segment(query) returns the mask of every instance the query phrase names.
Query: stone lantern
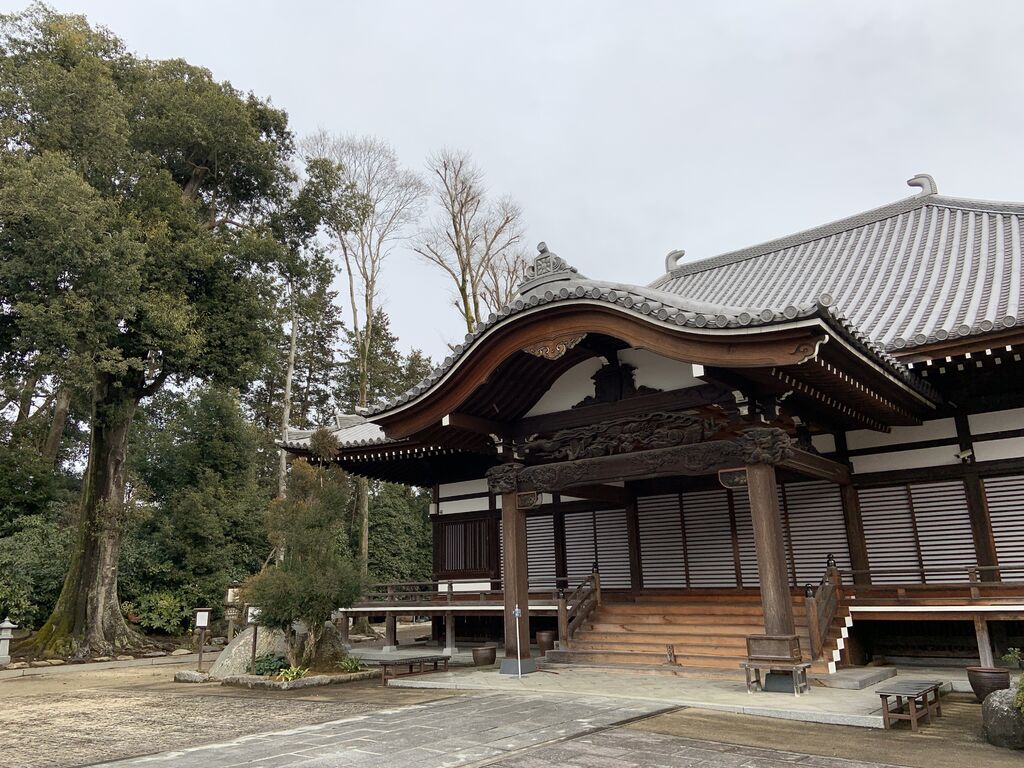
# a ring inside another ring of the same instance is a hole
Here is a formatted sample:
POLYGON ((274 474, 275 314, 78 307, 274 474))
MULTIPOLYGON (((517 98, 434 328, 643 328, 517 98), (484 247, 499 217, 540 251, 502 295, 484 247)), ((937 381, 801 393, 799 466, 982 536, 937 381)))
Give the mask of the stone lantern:
POLYGON ((11 662, 11 658, 9 654, 9 648, 10 642, 13 636, 13 630, 18 627, 7 618, 2 622, 0 622, 0 667, 5 667, 11 662))

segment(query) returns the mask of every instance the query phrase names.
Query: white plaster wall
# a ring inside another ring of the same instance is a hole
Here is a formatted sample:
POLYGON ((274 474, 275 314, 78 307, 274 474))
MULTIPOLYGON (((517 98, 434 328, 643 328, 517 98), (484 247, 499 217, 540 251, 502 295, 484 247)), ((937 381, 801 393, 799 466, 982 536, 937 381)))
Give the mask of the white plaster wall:
POLYGON ((821 453, 830 453, 836 450, 835 440, 833 435, 829 434, 812 435, 812 444, 815 449, 821 453))
POLYGON ((954 418, 947 418, 924 422, 918 426, 907 426, 893 427, 890 433, 868 430, 857 430, 846 433, 848 448, 852 450, 884 446, 897 445, 929 440, 956 437, 956 430, 954 418))
POLYGON ((645 386, 667 391, 697 386, 706 383, 693 376, 692 365, 661 356, 647 350, 630 348, 620 351, 618 356, 620 361, 635 366, 635 382, 638 387, 645 386))
POLYGON ((440 498, 477 493, 488 493, 488 486, 485 478, 454 483, 440 484, 438 494, 440 498))
MULTIPOLYGON (((672 390, 701 385, 706 383, 694 377, 691 364, 673 360, 646 350, 629 348, 618 352, 619 361, 635 367, 634 377, 637 387, 645 386, 660 390, 672 390)), ((576 365, 559 378, 526 415, 530 416, 539 415, 570 409, 586 397, 594 395, 594 385, 591 378, 604 364, 603 358, 592 358, 576 365)))
POLYGON ((591 378, 602 366, 604 362, 602 358, 592 358, 578 364, 559 377, 549 389, 525 416, 532 416, 568 410, 589 395, 594 395, 594 385, 591 378))
POLYGON ((970 430, 972 435, 976 435, 1007 430, 1024 428, 1024 408, 1013 409, 975 414, 969 415, 968 420, 970 430))
POLYGON ((1010 438, 986 441, 974 441, 973 446, 976 461, 985 461, 1024 457, 1024 438, 1010 438))
POLYGON ((950 445, 929 448, 905 450, 901 451, 851 457, 854 472, 858 474, 959 464, 956 454, 959 450, 958 445, 950 445))
POLYGON ((489 501, 488 497, 481 497, 477 498, 451 501, 440 501, 438 504, 438 510, 439 514, 451 514, 472 512, 487 511, 489 508, 489 501))

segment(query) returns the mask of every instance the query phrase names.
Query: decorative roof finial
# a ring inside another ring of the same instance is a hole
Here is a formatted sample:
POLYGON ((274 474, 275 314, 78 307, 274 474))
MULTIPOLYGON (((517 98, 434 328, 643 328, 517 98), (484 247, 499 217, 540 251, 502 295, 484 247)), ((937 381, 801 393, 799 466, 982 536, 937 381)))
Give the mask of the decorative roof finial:
POLYGON ((545 284, 555 280, 561 280, 572 279, 580 276, 575 268, 571 266, 556 254, 548 249, 546 243, 542 241, 537 246, 538 253, 533 262, 526 270, 524 279, 520 286, 520 292, 533 288, 540 284, 545 284))
POLYGON ((908 186, 922 189, 920 195, 932 195, 938 193, 937 186, 932 176, 927 174, 918 174, 907 181, 908 186))
POLYGON ((685 256, 685 250, 681 249, 674 249, 667 254, 665 260, 665 268, 666 272, 670 272, 679 266, 679 261, 685 256))

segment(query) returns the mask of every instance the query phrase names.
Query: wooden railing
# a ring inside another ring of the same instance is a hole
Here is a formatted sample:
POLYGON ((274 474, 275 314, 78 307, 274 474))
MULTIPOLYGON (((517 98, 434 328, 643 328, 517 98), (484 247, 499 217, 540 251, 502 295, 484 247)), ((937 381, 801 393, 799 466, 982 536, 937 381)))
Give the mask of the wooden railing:
POLYGON ((559 638, 560 648, 567 649, 571 647, 572 637, 591 615, 601 605, 601 592, 599 571, 595 568, 588 579, 578 586, 567 599, 562 592, 559 598, 558 616, 559 638))
POLYGON ((839 608, 841 597, 842 582, 839 570, 833 565, 829 563, 826 573, 817 587, 812 590, 808 584, 809 592, 805 599, 805 607, 812 660, 821 659, 827 643, 832 623, 839 608))
POLYGON ((408 605, 412 608, 418 605, 435 605, 439 603, 450 603, 494 600, 500 601, 504 595, 501 589, 468 589, 462 590, 455 588, 461 584, 473 584, 488 583, 493 586, 495 582, 489 579, 452 579, 448 580, 413 582, 396 582, 371 584, 357 604, 408 605))
POLYGON ((1024 566, 1003 565, 999 566, 970 565, 926 568, 852 570, 840 572, 849 592, 868 598, 882 594, 895 592, 898 599, 906 599, 914 593, 925 594, 940 591, 958 591, 971 601, 1000 596, 1024 597, 1024 566))

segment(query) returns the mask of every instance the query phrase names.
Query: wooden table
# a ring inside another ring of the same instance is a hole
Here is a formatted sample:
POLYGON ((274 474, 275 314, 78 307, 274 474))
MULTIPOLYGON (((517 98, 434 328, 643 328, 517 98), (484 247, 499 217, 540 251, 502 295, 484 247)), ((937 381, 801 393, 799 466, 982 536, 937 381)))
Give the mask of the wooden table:
POLYGON ((443 664, 443 671, 448 671, 449 657, 442 655, 426 655, 421 656, 390 660, 383 660, 379 662, 382 685, 386 685, 387 679, 403 676, 421 674, 439 670, 439 664, 443 664), (408 671, 399 673, 398 669, 407 667, 408 671), (432 665, 432 669, 427 669, 426 665, 432 665), (388 673, 390 668, 392 674, 388 673))
POLYGON ((922 680, 907 680, 887 684, 875 689, 881 700, 884 728, 889 729, 896 720, 909 720, 913 731, 918 731, 918 720, 925 718, 930 725, 932 713, 941 718, 940 686, 944 685, 942 681, 922 680), (896 697, 896 707, 890 710, 889 697, 896 697), (906 700, 906 712, 904 712, 904 700, 906 700), (934 699, 930 696, 934 692, 934 699))
POLYGON ((745 670, 746 677, 747 693, 753 693, 755 689, 763 690, 761 678, 761 670, 766 669, 770 672, 774 670, 788 672, 792 675, 793 691, 795 696, 811 692, 807 677, 807 670, 813 665, 809 662, 789 662, 776 659, 763 659, 751 658, 739 665, 745 670))

